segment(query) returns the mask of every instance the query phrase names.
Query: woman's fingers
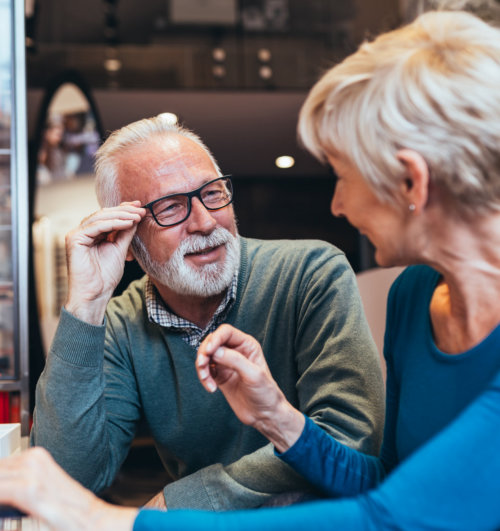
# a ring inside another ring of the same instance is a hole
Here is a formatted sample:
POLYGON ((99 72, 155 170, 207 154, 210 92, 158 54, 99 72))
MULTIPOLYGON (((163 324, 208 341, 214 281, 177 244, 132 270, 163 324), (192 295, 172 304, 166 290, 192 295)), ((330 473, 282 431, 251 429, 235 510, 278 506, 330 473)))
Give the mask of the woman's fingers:
POLYGON ((261 347, 257 340, 251 336, 232 326, 227 324, 223 324, 207 337, 206 349, 208 353, 213 353, 220 346, 226 346, 237 350, 243 355, 247 357, 261 352, 261 347))
POLYGON ((196 362, 196 369, 200 380, 205 389, 211 392, 215 391, 218 385, 215 378, 214 369, 219 365, 218 379, 220 384, 220 379, 228 375, 219 372, 223 368, 230 370, 249 370, 250 365, 266 366, 262 351, 258 342, 251 336, 229 325, 223 324, 206 338, 199 347, 196 362), (218 361, 222 362, 222 358, 228 349, 231 353, 226 359, 226 363, 218 363, 218 361), (248 364, 242 365, 243 360, 247 361, 248 364), (234 362, 238 365, 229 366, 234 362))
POLYGON ((249 360, 238 351, 225 347, 220 347, 210 356, 199 356, 199 360, 197 360, 196 367, 200 381, 207 391, 214 392, 219 385, 223 385, 228 378, 236 373, 241 380, 247 383, 256 382, 260 369, 256 364, 249 360))

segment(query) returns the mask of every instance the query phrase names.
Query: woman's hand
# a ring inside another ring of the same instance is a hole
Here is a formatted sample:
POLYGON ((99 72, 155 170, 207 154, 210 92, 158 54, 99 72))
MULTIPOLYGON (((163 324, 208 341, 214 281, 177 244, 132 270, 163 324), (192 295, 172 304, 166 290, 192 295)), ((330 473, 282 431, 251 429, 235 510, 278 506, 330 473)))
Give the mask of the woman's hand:
POLYGON ((46 450, 36 447, 0 460, 0 503, 12 506, 41 521, 52 531, 109 531, 131 531, 137 513, 137 509, 112 506, 99 499, 73 479, 60 468, 46 450))
POLYGON ((253 337, 225 323, 206 338, 199 347, 196 364, 199 379, 207 391, 212 392, 219 388, 237 416, 242 422, 257 429, 273 443, 280 452, 287 450, 300 436, 305 423, 303 415, 290 404, 271 375, 260 345, 253 337))

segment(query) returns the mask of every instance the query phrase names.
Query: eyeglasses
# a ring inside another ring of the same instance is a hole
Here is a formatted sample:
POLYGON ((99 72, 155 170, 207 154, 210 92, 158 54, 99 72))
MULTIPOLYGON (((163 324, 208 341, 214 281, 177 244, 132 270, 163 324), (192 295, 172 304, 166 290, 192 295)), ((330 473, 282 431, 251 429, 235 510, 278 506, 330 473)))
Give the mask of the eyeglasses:
POLYGON ((227 206, 232 202, 233 196, 233 190, 230 175, 226 175, 213 180, 205 184, 199 188, 191 192, 168 195, 155 200, 143 206, 143 208, 148 208, 157 224, 163 227, 170 227, 181 223, 187 219, 191 212, 192 197, 198 198, 205 208, 210 211, 215 211, 223 208, 227 206))

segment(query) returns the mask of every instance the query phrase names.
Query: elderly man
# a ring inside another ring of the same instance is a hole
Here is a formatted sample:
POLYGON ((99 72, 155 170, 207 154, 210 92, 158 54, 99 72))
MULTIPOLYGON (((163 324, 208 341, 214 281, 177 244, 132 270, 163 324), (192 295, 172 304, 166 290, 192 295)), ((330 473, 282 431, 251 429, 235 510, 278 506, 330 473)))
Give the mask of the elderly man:
POLYGON ((88 217, 66 237, 70 291, 47 362, 37 388, 32 444, 44 446, 69 473, 92 490, 99 491, 110 484, 126 456, 140 420, 146 420, 163 464, 175 479, 152 500, 151 505, 170 508, 184 507, 217 510, 259 506, 281 492, 308 489, 304 481, 274 455, 273 449, 258 432, 239 423, 221 394, 207 395, 198 381, 194 365, 196 350, 203 338, 222 323, 229 323, 256 337, 262 344, 270 369, 289 401, 339 440, 368 453, 378 453, 383 421, 383 387, 377 352, 368 330, 354 276, 342 252, 327 243, 308 241, 259 241, 239 237, 232 203, 231 178, 222 175, 213 157, 197 136, 181 127, 168 125, 161 116, 134 123, 112 134, 98 152, 96 165, 97 195, 104 208, 88 217), (110 299, 123 271, 124 260, 136 258, 147 275, 131 284, 121 296, 110 299))

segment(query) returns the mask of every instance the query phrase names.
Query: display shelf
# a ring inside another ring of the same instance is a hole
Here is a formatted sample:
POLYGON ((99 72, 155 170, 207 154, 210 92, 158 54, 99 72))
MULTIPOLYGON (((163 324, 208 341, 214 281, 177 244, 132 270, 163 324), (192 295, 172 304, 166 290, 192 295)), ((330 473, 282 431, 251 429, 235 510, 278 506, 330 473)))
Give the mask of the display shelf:
POLYGON ((13 0, 0 0, 0 400, 2 408, 1 422, 20 421, 22 437, 28 435, 30 417, 29 396, 28 323, 28 188, 25 61, 24 24, 24 3, 13 0))

